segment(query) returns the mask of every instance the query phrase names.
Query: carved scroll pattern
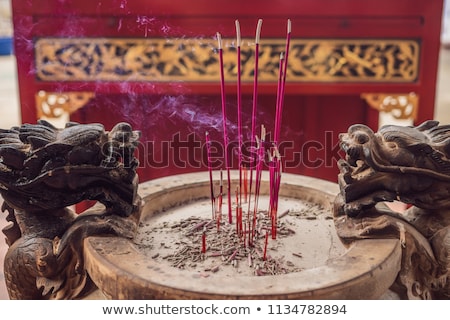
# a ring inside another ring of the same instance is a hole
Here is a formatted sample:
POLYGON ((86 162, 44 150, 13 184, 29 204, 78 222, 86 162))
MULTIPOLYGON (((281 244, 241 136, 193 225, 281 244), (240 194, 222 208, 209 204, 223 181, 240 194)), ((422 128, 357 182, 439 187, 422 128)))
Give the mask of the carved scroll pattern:
MULTIPOLYGON (((217 42, 213 39, 145 39, 131 38, 127 39, 97 38, 40 38, 35 42, 36 54, 36 76, 41 81, 180 81, 218 81, 220 76, 218 65, 217 42)), ((343 81, 387 82, 414 82, 418 76, 420 47, 418 41, 393 39, 386 40, 370 39, 366 40, 354 39, 292 39, 289 55, 288 77, 290 81, 316 81, 320 82, 343 81)), ((285 39, 262 39, 260 46, 259 75, 261 81, 277 81, 280 52, 285 51, 285 39)), ((254 39, 244 39, 241 46, 242 60, 242 81, 253 81, 254 65, 254 39)), ((236 51, 234 39, 224 39, 224 65, 226 81, 235 80, 237 70, 236 51)))

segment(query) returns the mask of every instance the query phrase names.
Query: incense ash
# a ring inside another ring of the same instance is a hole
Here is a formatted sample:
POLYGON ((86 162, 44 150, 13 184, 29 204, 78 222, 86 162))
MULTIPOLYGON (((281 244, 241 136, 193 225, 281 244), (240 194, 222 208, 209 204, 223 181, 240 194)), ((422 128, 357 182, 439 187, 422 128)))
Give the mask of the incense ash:
MULTIPOLYGON (((319 204, 298 200, 294 204, 290 198, 280 198, 280 205, 283 211, 278 215, 277 232, 277 240, 271 238, 272 222, 267 210, 260 210, 257 214, 256 227, 253 236, 249 236, 248 225, 252 224, 252 219, 243 218, 243 227, 241 232, 237 232, 236 225, 228 223, 227 219, 221 219, 220 225, 216 225, 218 220, 209 218, 210 209, 208 201, 202 201, 184 205, 180 208, 175 208, 141 223, 139 235, 135 240, 136 245, 150 258, 156 263, 166 267, 195 272, 200 277, 208 277, 213 274, 217 274, 221 276, 257 276, 278 275, 301 271, 310 266, 308 261, 317 261, 317 256, 330 248, 304 249, 303 237, 308 236, 308 229, 313 229, 313 225, 322 225, 326 229, 332 221, 332 216, 319 204)), ((261 196, 261 202, 268 202, 268 197, 261 196)), ((246 211, 243 216, 247 217, 246 211)))

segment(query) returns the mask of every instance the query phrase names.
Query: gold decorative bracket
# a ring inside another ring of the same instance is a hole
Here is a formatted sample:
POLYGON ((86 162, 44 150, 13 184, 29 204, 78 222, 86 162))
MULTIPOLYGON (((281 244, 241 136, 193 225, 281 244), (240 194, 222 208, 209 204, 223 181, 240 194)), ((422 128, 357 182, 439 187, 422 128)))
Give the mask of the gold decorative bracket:
POLYGON ((396 119, 409 120, 407 119, 417 120, 417 114, 418 110, 419 96, 415 93, 412 92, 410 93, 362 93, 361 98, 365 100, 368 104, 370 106, 380 112, 384 112, 389 113, 396 119))
POLYGON ((81 108, 91 99, 96 95, 92 92, 65 92, 61 93, 55 92, 48 92, 41 90, 35 96, 38 120, 43 117, 52 118, 59 118, 65 115, 69 115, 81 108))

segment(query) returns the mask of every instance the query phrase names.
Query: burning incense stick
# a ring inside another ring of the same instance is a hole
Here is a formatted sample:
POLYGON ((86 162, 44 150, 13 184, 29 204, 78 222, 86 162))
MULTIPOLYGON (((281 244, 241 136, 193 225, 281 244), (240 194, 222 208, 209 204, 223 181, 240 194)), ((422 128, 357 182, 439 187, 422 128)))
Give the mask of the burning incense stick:
POLYGON ((283 69, 284 69, 283 88, 283 93, 282 97, 284 97, 284 92, 286 80, 287 71, 288 61, 289 51, 290 47, 291 31, 291 21, 292 20, 288 19, 287 26, 287 33, 285 51, 285 65, 283 69))
MULTIPOLYGON (((253 95, 252 117, 251 132, 251 148, 254 148, 255 138, 256 122, 257 98, 258 76, 259 54, 259 46, 260 38, 262 23, 262 19, 259 19, 257 26, 255 40, 255 61, 254 72, 253 95)), ((252 191, 253 175, 253 160, 250 167, 250 178, 249 195, 252 191)), ((250 202, 249 200, 248 208, 248 212, 250 212, 250 202)))
POLYGON ((283 84, 282 85, 283 80, 284 57, 284 52, 280 53, 279 68, 279 73, 277 86, 276 107, 275 121, 274 130, 274 144, 277 145, 279 140, 279 136, 281 121, 280 122, 282 108, 281 107, 283 84))
POLYGON ((210 193, 212 209, 212 218, 214 218, 215 212, 215 197, 214 192, 213 177, 212 172, 211 153, 210 144, 211 144, 208 131, 205 134, 206 139, 207 157, 208 169, 209 173, 210 185, 210 193))
POLYGON ((218 48, 219 52, 220 70, 221 88, 222 112, 224 144, 224 152, 225 162, 227 173, 227 178, 228 186, 227 184, 228 206, 228 213, 229 223, 232 223, 232 217, 231 194, 230 168, 228 156, 228 146, 227 123, 226 105, 225 92, 225 86, 224 73, 223 56, 222 41, 221 34, 217 31, 218 48))
MULTIPOLYGON (((262 19, 259 19, 256 30, 255 43, 255 60, 253 90, 253 99, 251 119, 251 151, 252 157, 249 168, 243 165, 243 156, 242 149, 243 145, 242 122, 241 70, 241 38, 239 21, 235 19, 236 33, 237 65, 237 96, 238 138, 239 147, 238 152, 239 174, 239 185, 236 190, 236 233, 240 240, 244 239, 244 244, 251 246, 259 233, 256 229, 257 221, 258 204, 261 182, 261 178, 264 160, 266 137, 265 127, 261 124, 261 135, 259 139, 255 134, 258 98, 259 47, 262 23, 262 19), (243 221, 242 200, 242 191, 248 204, 246 220, 243 221), (251 211, 253 176, 254 165, 256 169, 253 209, 251 211), (250 170, 250 178, 247 177, 248 170, 250 170)), ((269 208, 269 217, 272 224, 271 229, 272 239, 276 239, 277 231, 277 220, 278 200, 281 177, 281 158, 277 146, 281 129, 281 120, 285 88, 288 52, 290 44, 291 22, 289 19, 286 43, 286 52, 280 53, 279 77, 278 81, 274 133, 274 143, 269 153, 269 187, 270 191, 269 208)), ((222 105, 223 135, 225 150, 225 163, 227 174, 228 215, 230 225, 232 222, 232 210, 230 172, 230 164, 228 150, 227 117, 226 111, 225 88, 222 40, 219 31, 217 35, 220 66, 220 78, 222 105)), ((220 224, 220 219, 217 215, 222 213, 223 189, 223 174, 221 169, 220 176, 220 191, 218 196, 216 217, 218 229, 220 224)), ((208 169, 210 169, 210 182, 212 187, 212 181, 210 153, 208 148, 208 169)), ((267 231, 264 252, 264 259, 266 259, 267 242, 269 231, 267 231)), ((211 196, 214 200, 214 190, 211 186, 211 196)), ((207 132, 207 144, 209 149, 210 140, 207 132)))
POLYGON ((237 59, 237 100, 238 134, 238 155, 239 177, 239 200, 236 202, 242 202, 242 192, 242 123, 241 119, 242 115, 242 105, 241 82, 241 40, 240 25, 238 19, 235 22, 236 29, 236 33, 237 59))
POLYGON ((281 123, 282 113, 284 101, 284 96, 286 79, 288 63, 289 50, 290 46, 291 30, 291 21, 292 20, 288 19, 287 26, 287 30, 286 45, 284 55, 284 65, 280 67, 280 75, 282 75, 282 80, 280 86, 279 99, 277 99, 277 110, 276 115, 274 135, 274 140, 276 144, 279 140, 279 137, 281 129, 281 123))
POLYGON ((259 54, 259 46, 260 38, 262 23, 262 19, 259 19, 258 22, 256 31, 255 42, 255 59, 254 74, 253 95, 253 99, 252 120, 251 137, 252 141, 254 141, 256 125, 256 121, 257 99, 258 77, 259 54))

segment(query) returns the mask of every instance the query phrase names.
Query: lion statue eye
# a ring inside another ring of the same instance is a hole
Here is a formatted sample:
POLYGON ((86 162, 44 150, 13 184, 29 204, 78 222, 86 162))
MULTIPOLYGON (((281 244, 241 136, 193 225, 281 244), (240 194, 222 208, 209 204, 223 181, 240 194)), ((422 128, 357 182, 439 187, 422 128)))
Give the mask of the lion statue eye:
POLYGON ((366 133, 360 132, 359 132, 355 134, 355 140, 360 144, 364 144, 368 142, 369 141, 369 137, 366 133))
POLYGON ((396 149, 397 148, 397 144, 394 142, 387 142, 386 144, 388 148, 392 149, 396 149))

